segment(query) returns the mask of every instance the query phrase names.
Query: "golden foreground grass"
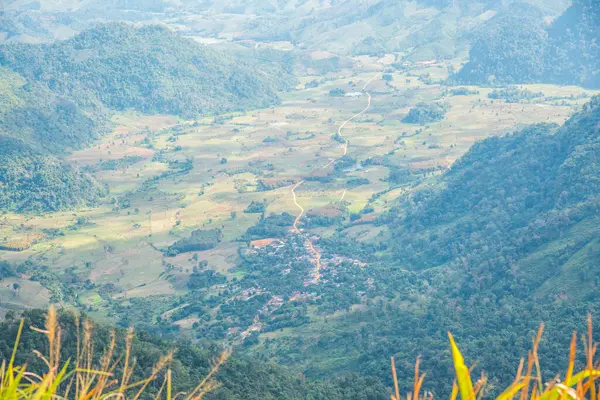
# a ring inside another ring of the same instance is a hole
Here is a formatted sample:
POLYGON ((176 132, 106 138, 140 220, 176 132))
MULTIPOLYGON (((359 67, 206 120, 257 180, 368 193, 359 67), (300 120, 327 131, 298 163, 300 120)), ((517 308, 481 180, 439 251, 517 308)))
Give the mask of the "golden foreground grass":
MULTIPOLYGON (((0 368, 0 400, 11 399, 72 399, 81 400, 119 398, 126 399, 152 398, 169 400, 179 398, 189 400, 201 399, 209 392, 218 387, 218 383, 212 379, 214 375, 230 356, 230 351, 222 352, 205 378, 189 393, 173 393, 171 364, 173 353, 162 357, 154 366, 150 375, 146 378, 136 382, 131 382, 134 365, 131 351, 133 336, 132 328, 127 332, 125 354, 115 360, 116 337, 113 331, 107 347, 96 365, 93 360, 94 354, 93 332, 89 321, 83 321, 81 333, 77 320, 77 355, 74 367, 70 368, 70 360, 61 361, 61 330, 55 308, 51 306, 46 317, 44 329, 32 328, 44 334, 48 341, 49 355, 42 355, 39 351, 34 352, 47 366, 46 372, 41 374, 28 371, 27 365, 19 366, 14 365, 18 345, 23 328, 24 319, 20 324, 11 359, 3 361, 0 368), (164 376, 157 394, 147 394, 148 384, 164 376)), ((575 363, 577 343, 577 332, 573 332, 570 348, 568 368, 563 378, 559 375, 549 382, 543 383, 538 354, 538 348, 545 325, 540 326, 525 365, 525 359, 521 359, 514 381, 498 396, 496 400, 567 400, 600 399, 600 386, 595 383, 600 375, 600 360, 595 360, 597 344, 592 341, 592 319, 588 315, 588 332, 581 337, 586 361, 585 366, 581 371, 575 372, 575 363)), ((453 336, 448 333, 456 376, 449 400, 456 400, 459 394, 462 400, 477 400, 483 398, 486 392, 487 377, 483 372, 473 385, 471 374, 472 367, 468 368, 453 336)), ((433 400, 433 394, 426 391, 421 394, 425 376, 419 369, 421 360, 417 359, 412 392, 406 395, 406 400, 433 400)), ((401 400, 394 358, 391 358, 391 368, 394 386, 391 400, 401 400)))
POLYGON ((0 400, 33 399, 37 400, 62 399, 93 400, 115 398, 139 400, 139 398, 199 400, 219 385, 212 377, 229 357, 230 351, 224 351, 214 363, 213 367, 206 377, 189 393, 173 393, 171 363, 173 356, 172 352, 162 357, 154 366, 150 375, 146 378, 136 382, 131 382, 134 365, 132 361, 131 346, 133 338, 133 329, 127 331, 125 354, 115 360, 116 336, 113 331, 108 347, 104 351, 98 365, 93 364, 94 354, 93 332, 89 321, 83 321, 83 331, 79 331, 79 321, 77 321, 77 354, 74 367, 70 368, 71 360, 61 360, 61 333, 55 308, 51 306, 46 317, 44 329, 32 328, 44 334, 48 341, 49 355, 43 355, 36 350, 35 354, 47 365, 47 371, 43 374, 27 371, 27 365, 19 366, 14 365, 17 348, 23 328, 24 319, 20 324, 12 355, 9 361, 3 360, 0 369, 0 400), (164 374, 160 388, 154 396, 146 392, 149 384, 158 379, 164 374), (120 372, 116 373, 118 367, 120 372))
MULTIPOLYGON (((588 399, 593 400, 600 399, 600 385, 596 385, 596 378, 600 376, 600 360, 595 360, 597 344, 592 341, 592 317, 588 314, 588 330, 587 335, 582 335, 581 339, 583 343, 586 360, 585 368, 579 372, 574 372, 577 343, 577 332, 573 332, 570 348, 568 367, 563 379, 558 375, 551 381, 546 383, 542 382, 542 373, 539 362, 538 349, 544 327, 542 323, 533 342, 532 350, 528 353, 526 370, 524 374, 525 359, 521 359, 516 376, 512 384, 498 396, 496 400, 510 400, 514 399, 527 400, 565 400, 569 399, 578 400, 588 399)), ((471 378, 471 368, 467 367, 463 357, 451 333, 448 332, 456 375, 450 399, 455 400, 460 392, 461 400, 476 400, 484 397, 487 380, 484 372, 474 384, 471 378)), ((426 392, 420 395, 425 375, 419 373, 419 359, 416 360, 413 391, 406 395, 406 400, 433 399, 433 394, 426 392)), ((394 383, 394 392, 391 396, 392 400, 401 400, 394 359, 392 356, 391 363, 392 375, 394 383)))

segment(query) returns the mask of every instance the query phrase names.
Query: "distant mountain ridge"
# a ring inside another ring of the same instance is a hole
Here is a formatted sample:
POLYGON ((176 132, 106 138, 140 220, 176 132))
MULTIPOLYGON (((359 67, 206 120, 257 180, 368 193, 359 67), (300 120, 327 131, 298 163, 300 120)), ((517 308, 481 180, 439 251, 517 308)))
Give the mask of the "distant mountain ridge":
POLYGON ((115 23, 96 27, 66 41, 61 41, 46 45, 13 44, 0 47, 0 64, 17 72, 29 80, 43 83, 61 95, 69 97, 83 106, 97 99, 108 108, 120 110, 135 109, 142 112, 172 114, 190 118, 209 113, 264 107, 277 102, 277 92, 289 88, 293 80, 285 66, 249 58, 242 60, 231 54, 217 51, 180 36, 163 27, 155 25, 138 28, 123 23, 115 23))
MULTIPOLYGON (((37 10, 26 10, 22 4, 15 2, 7 8, 7 18, 4 24, 0 23, 0 42, 4 31, 5 41, 47 40, 54 37, 67 37, 100 21, 160 22, 171 25, 185 35, 215 38, 221 40, 291 41, 300 50, 326 50, 342 56, 366 54, 379 55, 392 52, 403 52, 402 56, 410 61, 450 58, 468 51, 473 32, 479 27, 485 26, 494 13, 510 10, 521 1, 477 0, 421 0, 415 1, 363 0, 292 0, 284 2, 273 0, 236 0, 225 2, 210 0, 201 2, 165 0, 148 0, 100 2, 96 0, 79 3, 63 0, 42 6, 37 10)), ((521 0, 538 7, 548 16, 555 17, 567 8, 568 0, 521 0)))

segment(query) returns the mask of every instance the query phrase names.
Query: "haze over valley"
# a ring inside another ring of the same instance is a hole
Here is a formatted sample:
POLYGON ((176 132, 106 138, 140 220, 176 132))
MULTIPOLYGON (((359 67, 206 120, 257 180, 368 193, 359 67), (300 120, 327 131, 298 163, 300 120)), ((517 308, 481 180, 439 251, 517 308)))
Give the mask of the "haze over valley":
MULTIPOLYGON (((596 317, 599 258, 600 3, 589 0, 516 1, 478 0, 260 0, 220 2, 208 0, 54 1, 6 0, 0 8, 0 317, 9 316, 3 328, 12 333, 16 314, 35 321, 49 305, 82 313, 100 324, 141 331, 149 355, 180 342, 181 391, 211 370, 203 362, 224 348, 233 349, 233 364, 216 375, 220 384, 206 398, 307 399, 388 399, 394 385, 388 362, 393 357, 403 392, 412 382, 416 357, 427 374, 425 387, 437 397, 451 395, 454 372, 446 332, 452 332, 475 375, 487 373, 486 396, 498 395, 510 384, 540 322, 547 327, 540 348, 541 361, 561 369, 570 360, 566 351, 573 329, 584 331, 587 312, 596 317)), ((0 355, 10 358, 14 336, 0 336, 0 355)), ((551 369, 542 379, 551 380, 557 371, 551 369)))

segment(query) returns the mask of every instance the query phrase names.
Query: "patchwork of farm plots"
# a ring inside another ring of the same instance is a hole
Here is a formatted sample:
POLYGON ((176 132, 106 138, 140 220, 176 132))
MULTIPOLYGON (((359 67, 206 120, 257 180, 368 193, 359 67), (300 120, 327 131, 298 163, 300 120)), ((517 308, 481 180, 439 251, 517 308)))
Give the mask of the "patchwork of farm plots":
POLYGON ((309 233, 324 237, 340 229, 357 240, 378 241, 387 235, 385 229, 370 223, 423 177, 443 172, 477 140, 510 132, 528 124, 540 122, 561 123, 593 94, 580 88, 539 85, 525 87, 544 96, 516 104, 488 98, 492 88, 467 87, 464 91, 427 81, 446 77, 448 64, 416 66, 407 71, 386 72, 386 80, 380 74, 368 84, 372 102, 368 111, 344 125, 342 137, 348 140, 348 155, 342 158, 344 141, 337 133, 339 126, 366 107, 367 95, 362 86, 377 73, 389 68, 372 60, 367 68, 358 68, 324 76, 303 76, 297 90, 282 95, 282 105, 268 109, 209 117, 195 121, 184 121, 173 117, 124 114, 115 118, 115 131, 88 149, 72 153, 67 162, 86 170, 111 190, 104 206, 42 215, 19 215, 8 213, 0 216, 0 244, 15 240, 30 241, 31 247, 21 251, 0 251, 0 260, 48 266, 50 277, 28 280, 29 273, 0 282, 2 307, 39 306, 52 297, 57 285, 78 284, 77 303, 100 316, 107 299, 122 301, 138 297, 181 294, 187 291, 187 277, 198 263, 189 252, 169 257, 166 250, 176 241, 190 236, 193 230, 219 228, 223 236, 216 248, 198 252, 198 257, 210 268, 232 278, 231 268, 238 262, 238 250, 251 244, 243 235, 260 220, 261 214, 245 212, 252 201, 266 205, 264 215, 299 212, 290 190, 299 181, 306 180, 296 191, 297 200, 308 216, 339 217, 342 222, 338 226, 304 228, 309 233), (450 106, 443 121, 420 125, 401 122, 412 107, 421 102, 445 102, 450 106), (371 212, 358 214, 368 206, 371 212))

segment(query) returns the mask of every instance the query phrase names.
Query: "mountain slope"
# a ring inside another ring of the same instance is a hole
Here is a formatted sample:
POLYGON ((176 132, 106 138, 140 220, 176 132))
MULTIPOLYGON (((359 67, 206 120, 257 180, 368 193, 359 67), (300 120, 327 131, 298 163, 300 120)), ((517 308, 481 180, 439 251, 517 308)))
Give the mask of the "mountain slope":
MULTIPOLYGON (((310 381, 294 375, 286 369, 254 359, 239 356, 234 354, 214 376, 220 386, 205 396, 206 399, 218 400, 225 399, 305 399, 309 398, 322 399, 359 399, 382 400, 387 398, 386 389, 374 380, 353 375, 324 382, 310 381)), ((200 348, 185 341, 167 341, 143 332, 138 332, 132 343, 132 354, 136 359, 132 377, 132 382, 145 378, 159 358, 174 349, 173 374, 173 388, 175 392, 190 391, 207 375, 211 368, 211 360, 223 350, 216 345, 205 341, 200 348)), ((44 312, 37 310, 24 312, 25 325, 15 363, 21 365, 27 362, 29 371, 34 371, 40 374, 47 369, 42 361, 33 354, 34 349, 47 355, 46 344, 41 333, 33 331, 30 327, 42 327, 44 323, 44 312)), ((78 327, 72 315, 62 314, 59 322, 63 331, 61 351, 62 359, 74 359, 77 355, 77 333, 82 332, 82 328, 78 327)), ((0 323, 0 360, 9 360, 11 355, 18 328, 18 321, 12 319, 0 323)), ((98 349, 96 363, 100 359, 103 349, 108 348, 110 341, 109 326, 95 325, 92 321, 94 346, 98 349)), ((117 333, 117 345, 116 354, 122 355, 126 333, 122 330, 117 333)), ((145 394, 156 394, 159 387, 151 384, 145 394)))
POLYGON ((600 22, 600 3, 589 0, 578 0, 548 28, 544 26, 540 11, 533 10, 496 17, 487 29, 484 29, 476 39, 470 51, 470 60, 456 76, 456 80, 463 83, 481 84, 491 82, 504 83, 531 83, 538 82, 571 85, 580 85, 591 88, 600 88, 600 54, 598 26, 600 22))
POLYGON ((0 50, 0 64, 10 68, 30 81, 41 82, 60 94, 71 97, 83 105, 97 99, 107 107, 118 110, 135 109, 142 112, 172 114, 192 118, 203 114, 269 106, 277 101, 276 93, 289 87, 291 83, 291 76, 279 65, 254 59, 239 60, 236 56, 216 51, 184 38, 162 27, 152 26, 137 28, 123 24, 109 24, 92 29, 66 41, 45 45, 5 45, 0 50))
POLYGON ((28 181, 28 176, 17 180, 11 173, 22 167, 24 158, 14 151, 3 152, 4 168, 0 193, 2 209, 26 211, 40 210, 49 211, 96 203, 103 192, 91 178, 62 164, 56 157, 89 144, 110 129, 110 115, 116 111, 135 110, 145 113, 161 113, 193 118, 208 114, 267 107, 278 102, 277 92, 289 88, 293 81, 286 58, 253 52, 219 52, 182 37, 162 27, 152 26, 137 28, 124 24, 108 24, 80 34, 66 41, 40 45, 26 44, 9 44, 0 46, 0 137, 11 138, 5 142, 32 156, 26 163, 32 171, 40 171, 52 165, 47 171, 53 178, 28 181), (68 199, 55 196, 50 193, 68 194, 68 199))
POLYGON ((597 219, 600 184, 598 177, 600 98, 596 97, 584 109, 559 128, 549 125, 536 125, 512 136, 487 140, 474 146, 452 169, 443 180, 444 188, 438 191, 424 192, 411 199, 415 207, 409 207, 397 225, 396 256, 418 269, 449 263, 460 264, 466 262, 473 274, 483 274, 493 287, 506 279, 512 280, 510 268, 516 268, 520 284, 536 288, 545 280, 556 274, 558 266, 565 263, 584 243, 579 243, 561 251, 562 258, 552 262, 555 268, 533 274, 526 274, 526 266, 519 267, 519 261, 566 235, 580 223, 597 219))

